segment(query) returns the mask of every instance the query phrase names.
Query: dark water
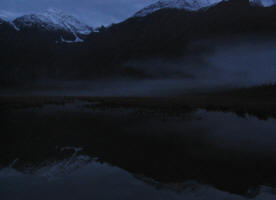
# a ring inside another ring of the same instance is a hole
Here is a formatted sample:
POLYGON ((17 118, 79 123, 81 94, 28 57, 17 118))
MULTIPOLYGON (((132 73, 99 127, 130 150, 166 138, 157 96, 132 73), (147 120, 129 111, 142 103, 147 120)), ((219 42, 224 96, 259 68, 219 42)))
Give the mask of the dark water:
POLYGON ((276 198, 276 120, 272 119, 261 121, 253 117, 242 118, 230 113, 208 112, 201 110, 191 113, 184 113, 180 116, 172 116, 162 113, 141 112, 135 109, 117 109, 95 110, 83 107, 82 102, 64 106, 51 106, 1 113, 0 178, 0 200, 21 199, 150 199, 202 199, 206 200, 221 199, 231 200, 248 199, 262 199, 267 200, 276 198))

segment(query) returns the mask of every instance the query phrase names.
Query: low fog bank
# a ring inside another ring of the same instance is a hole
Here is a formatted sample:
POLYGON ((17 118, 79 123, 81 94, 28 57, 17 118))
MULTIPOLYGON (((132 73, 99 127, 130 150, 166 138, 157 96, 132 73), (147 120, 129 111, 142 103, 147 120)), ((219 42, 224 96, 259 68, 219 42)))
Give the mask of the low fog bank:
POLYGON ((217 79, 221 81, 221 85, 224 81, 228 82, 232 82, 233 85, 242 86, 247 86, 263 84, 270 83, 274 83, 276 75, 276 38, 264 38, 263 40, 259 37, 252 37, 250 38, 242 39, 244 38, 229 40, 225 43, 220 41, 214 44, 214 51, 208 56, 204 56, 205 61, 212 67, 218 70, 218 73, 211 74, 205 78, 212 79, 217 79))
POLYGON ((199 88, 208 85, 222 87, 226 86, 235 87, 256 85, 275 82, 276 72, 276 38, 269 36, 252 36, 250 37, 240 36, 235 37, 204 40, 195 42, 189 46, 189 49, 183 58, 169 59, 152 59, 127 62, 127 66, 136 70, 140 70, 145 73, 148 77, 159 79, 185 79, 184 83, 188 83, 193 87, 199 86, 199 88))
POLYGON ((101 96, 163 96, 180 95, 191 92, 207 92, 213 90, 258 85, 270 83, 275 83, 276 71, 276 38, 268 36, 258 36, 246 37, 238 36, 229 38, 212 39, 201 41, 197 41, 190 45, 188 53, 181 58, 173 58, 167 59, 159 58, 129 61, 123 66, 144 75, 144 79, 136 79, 127 77, 89 81, 42 81, 34 87, 28 87, 15 90, 1 90, 1 95, 38 95, 101 96))
POLYGON ((42 82, 34 87, 26 87, 10 89, 1 89, 0 94, 6 96, 38 95, 49 96, 115 96, 119 97, 120 96, 177 96, 188 93, 195 92, 210 91, 214 89, 225 89, 228 85, 218 87, 217 81, 201 81, 201 87, 196 82, 189 80, 180 79, 148 80, 115 79, 113 80, 82 81, 52 81, 42 82))

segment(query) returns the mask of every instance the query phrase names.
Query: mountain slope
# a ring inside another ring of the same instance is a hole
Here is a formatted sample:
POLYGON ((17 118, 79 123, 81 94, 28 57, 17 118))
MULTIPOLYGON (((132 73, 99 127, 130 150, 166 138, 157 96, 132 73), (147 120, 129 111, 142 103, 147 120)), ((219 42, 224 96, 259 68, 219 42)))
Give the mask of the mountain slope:
MULTIPOLYGON (((208 8, 217 4, 223 1, 229 1, 227 0, 160 0, 156 3, 152 4, 137 12, 134 16, 135 17, 140 17, 145 16, 159 10, 167 8, 182 9, 184 9, 190 11, 197 11, 204 8, 208 8)), ((249 1, 251 5, 266 6, 271 6, 275 4, 275 0, 247 0, 249 1)))
POLYGON ((59 32, 62 38, 61 40, 66 41, 63 38, 73 39, 74 37, 76 42, 81 41, 87 35, 91 33, 92 32, 92 28, 76 19, 75 17, 68 15, 58 10, 54 9, 49 9, 47 12, 39 14, 35 14, 25 15, 16 19, 13 21, 14 23, 20 30, 25 29, 34 29, 49 32, 59 32), (69 37, 67 36, 70 35, 69 37))
MULTIPOLYGON (((69 33, 62 30, 48 32, 48 29, 43 29, 39 26, 35 26, 24 28, 19 31, 14 33, 15 37, 11 38, 12 34, 8 34, 9 40, 8 50, 0 46, 1 51, 6 55, 0 62, 0 69, 2 65, 6 68, 1 71, 1 78, 5 78, 10 77, 9 80, 16 79, 22 81, 24 78, 29 80, 42 78, 61 79, 90 79, 118 75, 145 76, 144 72, 132 70, 126 65, 129 61, 143 59, 160 58, 173 58, 182 56, 189 53, 189 45, 194 42, 204 39, 211 39, 222 38, 227 40, 228 36, 242 36, 258 35, 263 38, 265 34, 276 35, 276 6, 270 7, 254 6, 247 0, 229 0, 218 3, 206 9, 201 9, 197 11, 190 11, 185 9, 165 8, 142 17, 132 17, 122 22, 89 34, 83 43, 78 43, 68 44, 55 42, 60 38, 60 34, 69 33)), ((67 37, 71 36, 71 40, 76 39, 72 33, 67 37)))
POLYGON ((137 12, 134 16, 137 17, 141 16, 145 16, 158 10, 166 8, 170 8, 183 9, 191 11, 194 11, 214 5, 217 3, 223 1, 221 0, 161 0, 156 3, 152 4, 137 12))
POLYGON ((6 21, 0 18, 0 24, 6 23, 4 22, 6 21))
POLYGON ((145 58, 154 56, 161 57, 179 56, 185 54, 189 43, 202 39, 218 37, 226 37, 227 35, 256 34, 276 34, 276 7, 266 7, 252 6, 248 0, 230 0, 221 2, 213 6, 206 10, 205 9, 194 12, 188 11, 184 9, 176 9, 168 8, 159 10, 149 15, 142 17, 133 17, 123 22, 110 27, 98 33, 92 33, 87 39, 85 45, 87 49, 90 49, 89 54, 94 56, 91 60, 91 66, 100 68, 114 64, 124 62, 133 59, 145 58))
POLYGON ((251 4, 261 6, 267 7, 272 6, 276 4, 276 1, 274 0, 249 0, 251 4))

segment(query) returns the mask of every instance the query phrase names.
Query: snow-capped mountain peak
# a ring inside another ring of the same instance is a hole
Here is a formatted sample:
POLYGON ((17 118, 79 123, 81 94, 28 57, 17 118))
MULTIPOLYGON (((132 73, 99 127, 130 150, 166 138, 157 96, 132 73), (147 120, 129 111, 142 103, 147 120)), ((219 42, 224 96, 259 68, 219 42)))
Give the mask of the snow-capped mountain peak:
POLYGON ((208 6, 214 5, 222 1, 223 0, 159 0, 158 2, 150 5, 139 11, 135 14, 136 17, 141 16, 145 16, 158 10, 165 8, 170 8, 183 9, 191 11, 195 11, 205 7, 210 7, 208 6))
MULTIPOLYGON (((230 1, 228 0, 159 0, 159 1, 146 7, 135 14, 134 17, 142 17, 161 9, 168 8, 184 9, 190 11, 196 11, 203 8, 207 8, 211 6, 213 6, 223 1, 230 1)), ((247 0, 253 5, 263 6, 266 7, 271 6, 276 4, 276 0, 247 0)))
POLYGON ((46 11, 46 12, 42 13, 25 15, 16 19, 14 22, 19 27, 30 27, 34 25, 38 25, 43 28, 47 30, 64 30, 72 33, 77 37, 80 35, 87 35, 92 32, 92 28, 76 19, 75 17, 68 15, 61 11, 60 10, 51 8, 46 11))
POLYGON ((2 11, 1 13, 0 11, 0 25, 6 23, 10 24, 16 31, 19 31, 19 28, 13 23, 11 13, 2 11))

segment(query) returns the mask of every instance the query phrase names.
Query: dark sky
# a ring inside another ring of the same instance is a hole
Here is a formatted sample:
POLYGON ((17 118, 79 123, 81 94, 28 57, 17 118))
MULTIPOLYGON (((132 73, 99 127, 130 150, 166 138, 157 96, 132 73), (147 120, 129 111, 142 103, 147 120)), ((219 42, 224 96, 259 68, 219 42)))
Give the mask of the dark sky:
POLYGON ((137 11, 142 8, 148 5, 157 1, 158 0, 0 0, 0 17, 5 16, 11 18, 15 16, 32 12, 41 12, 47 10, 47 8, 56 8, 62 10, 67 13, 76 16, 81 20, 93 26, 106 25, 111 23, 120 21, 132 15, 137 11))

